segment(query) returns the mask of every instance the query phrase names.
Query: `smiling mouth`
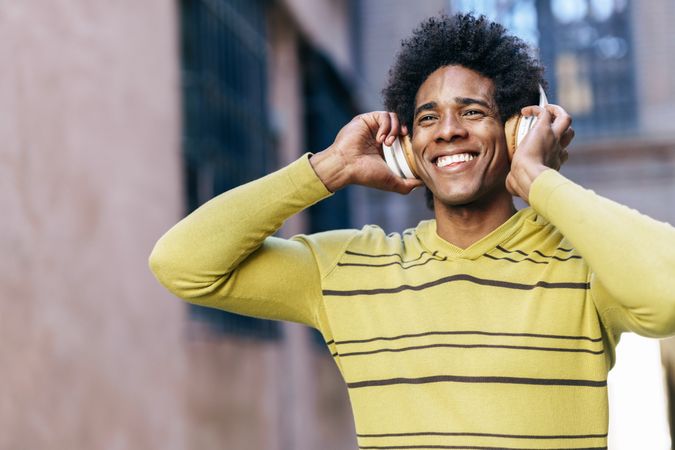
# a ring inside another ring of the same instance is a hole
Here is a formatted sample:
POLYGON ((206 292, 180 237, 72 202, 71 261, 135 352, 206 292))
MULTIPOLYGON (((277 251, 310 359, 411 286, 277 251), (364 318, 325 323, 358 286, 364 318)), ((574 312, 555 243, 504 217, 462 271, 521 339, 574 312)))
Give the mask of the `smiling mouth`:
POLYGON ((450 155, 445 155, 437 157, 433 162, 437 167, 441 168, 456 164, 469 162, 477 157, 478 155, 477 153, 469 152, 450 155))

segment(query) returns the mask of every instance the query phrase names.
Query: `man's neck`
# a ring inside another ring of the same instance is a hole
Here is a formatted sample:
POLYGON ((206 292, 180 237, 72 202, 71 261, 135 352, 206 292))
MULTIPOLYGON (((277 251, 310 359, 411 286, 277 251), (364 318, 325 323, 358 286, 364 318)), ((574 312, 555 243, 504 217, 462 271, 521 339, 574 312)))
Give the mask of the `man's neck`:
POLYGON ((437 232, 440 237, 454 245, 463 249, 467 248, 493 231, 509 219, 516 211, 511 195, 506 192, 486 204, 476 203, 458 206, 450 206, 435 202, 434 207, 435 211, 437 232))

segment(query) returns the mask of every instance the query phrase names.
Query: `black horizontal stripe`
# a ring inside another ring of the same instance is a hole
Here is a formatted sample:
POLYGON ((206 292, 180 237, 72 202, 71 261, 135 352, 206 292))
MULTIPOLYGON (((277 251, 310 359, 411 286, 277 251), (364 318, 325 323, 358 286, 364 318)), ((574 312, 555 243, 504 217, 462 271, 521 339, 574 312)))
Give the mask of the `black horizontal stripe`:
POLYGON ((496 246, 497 249, 506 253, 517 253, 523 256, 529 256, 529 254, 520 250, 509 250, 499 245, 496 246))
POLYGON ((602 380, 556 379, 534 378, 495 376, 468 376, 446 375, 433 376, 413 378, 408 378, 400 377, 387 379, 373 380, 367 380, 347 383, 348 388, 353 389, 367 387, 373 387, 403 384, 422 384, 444 382, 473 383, 523 384, 528 385, 561 386, 594 387, 605 387, 607 384, 606 380, 602 380))
POLYGON ((331 354, 333 358, 337 357, 339 355, 337 354, 339 353, 335 352, 331 354))
POLYGON ((395 261, 387 263, 379 264, 357 263, 346 263, 338 262, 336 266, 346 266, 369 267, 385 267, 394 265, 398 265, 405 269, 425 265, 432 261, 445 261, 448 259, 446 257, 440 258, 430 257, 430 258, 420 263, 407 265, 403 265, 413 261, 407 261, 403 262, 395 261))
MULTIPOLYGON (((470 446, 462 445, 458 446, 438 445, 406 445, 404 446, 359 446, 359 450, 384 450, 407 449, 458 449, 481 450, 536 450, 531 448, 500 447, 482 446, 470 446)), ((561 448, 555 447, 557 448, 547 448, 543 450, 607 450, 607 447, 585 447, 581 448, 573 447, 575 448, 567 447, 561 448)))
MULTIPOLYGON (((520 250, 509 250, 497 244, 496 248, 507 253, 518 253, 525 256, 528 256, 528 254, 520 250)), ((565 252, 569 252, 567 253, 574 251, 574 249, 569 249, 561 247, 558 247, 555 249, 561 251, 565 252)))
POLYGON ((579 340, 586 340, 592 342, 599 342, 603 337, 593 338, 586 336, 557 335, 551 334, 525 333, 493 332, 470 330, 463 330, 461 331, 434 331, 410 334, 404 334, 396 336, 386 337, 376 337, 364 339, 360 339, 336 341, 335 343, 341 345, 341 344, 364 343, 380 340, 390 341, 409 338, 437 335, 474 335, 497 336, 520 337, 528 337, 554 339, 579 340))
POLYGON ((335 343, 335 341, 334 340, 330 340, 326 342, 326 345, 331 345, 335 343))
MULTIPOLYGON (((572 259, 581 259, 581 256, 577 255, 571 255, 566 258, 562 258, 558 256, 552 255, 546 255, 538 250, 534 250, 534 253, 544 258, 555 259, 559 261, 568 261, 572 259)), ((526 258, 522 260, 515 260, 508 258, 497 258, 487 254, 483 255, 493 259, 502 259, 513 262, 530 261, 539 264, 547 264, 546 262, 536 261, 530 258, 526 258)), ((501 251, 505 253, 516 253, 523 256, 530 256, 530 254, 525 252, 521 250, 507 250, 499 244, 496 249, 501 251)), ((573 249, 562 248, 558 248, 555 250, 561 250, 565 252, 571 252, 573 249)))
MULTIPOLYGON (((374 258, 386 257, 390 257, 394 256, 399 258, 403 262, 409 262, 416 261, 422 258, 426 254, 431 254, 426 251, 422 251, 418 257, 407 261, 403 261, 403 257, 400 253, 380 254, 371 254, 361 253, 347 250, 343 253, 350 255, 374 258)), ((438 252, 434 252, 430 255, 434 255, 438 252)))
POLYGON ((598 355, 604 354, 604 350, 595 351, 587 349, 578 349, 551 347, 523 346, 508 345, 488 344, 430 344, 428 345, 412 346, 400 348, 386 348, 374 350, 343 353, 339 356, 343 357, 365 355, 387 352, 393 353, 434 348, 494 348, 520 350, 549 351, 556 352, 583 352, 598 355))
POLYGON ((561 261, 566 261, 574 259, 581 259, 581 256, 577 255, 572 255, 566 258, 562 258, 554 255, 546 255, 541 252, 537 250, 534 250, 534 252, 541 256, 541 257, 555 259, 561 261))
POLYGON ((457 274, 429 282, 418 285, 403 285, 391 288, 360 289, 352 290, 322 290, 323 295, 332 296, 348 296, 365 295, 388 294, 396 293, 408 290, 415 291, 419 291, 446 283, 458 281, 467 281, 476 284, 503 288, 521 290, 531 290, 536 288, 555 289, 589 289, 589 282, 552 282, 540 281, 534 284, 529 284, 501 281, 502 280, 485 279, 466 274, 457 274))
POLYGON ((483 256, 487 257, 494 260, 505 260, 510 262, 517 263, 526 261, 531 262, 537 264, 549 264, 549 262, 547 261, 537 261, 527 257, 521 260, 515 260, 508 257, 496 257, 489 254, 484 254, 483 256))
POLYGON ((550 440, 557 439, 582 439, 605 438, 609 435, 607 433, 599 434, 571 435, 525 435, 511 434, 489 433, 467 432, 411 432, 407 433, 392 433, 370 434, 365 434, 357 433, 357 437, 366 438, 398 437, 417 436, 446 436, 453 437, 457 436, 478 437, 492 437, 518 439, 546 439, 550 440))

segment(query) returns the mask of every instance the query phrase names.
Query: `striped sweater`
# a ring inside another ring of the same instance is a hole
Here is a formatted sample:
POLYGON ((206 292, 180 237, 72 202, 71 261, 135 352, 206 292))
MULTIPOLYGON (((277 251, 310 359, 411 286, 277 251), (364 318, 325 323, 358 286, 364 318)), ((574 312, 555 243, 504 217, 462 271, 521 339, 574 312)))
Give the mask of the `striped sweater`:
POLYGON ((172 228, 156 243, 149 264, 161 283, 186 301, 252 316, 301 322, 320 330, 349 389, 360 449, 555 449, 606 448, 608 423, 607 374, 613 363, 615 345, 624 330, 656 337, 675 333, 675 229, 587 191, 551 169, 538 177, 531 188, 531 207, 520 211, 484 238, 463 250, 437 236, 435 221, 423 221, 414 229, 388 235, 376 226, 297 236, 288 240, 271 237, 287 218, 329 195, 305 156, 286 168, 212 199, 172 228))

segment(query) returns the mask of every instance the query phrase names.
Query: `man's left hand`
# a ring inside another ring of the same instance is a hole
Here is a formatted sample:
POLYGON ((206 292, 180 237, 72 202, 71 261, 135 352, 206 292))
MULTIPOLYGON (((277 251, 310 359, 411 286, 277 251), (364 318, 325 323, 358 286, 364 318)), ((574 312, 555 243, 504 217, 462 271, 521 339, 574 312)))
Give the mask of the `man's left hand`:
POLYGON ((529 195, 531 184, 539 174, 550 168, 558 170, 568 157, 567 147, 573 139, 575 133, 571 126, 572 121, 571 117, 561 106, 550 104, 543 108, 536 106, 529 106, 522 109, 521 114, 525 116, 537 115, 537 121, 533 127, 518 146, 513 158, 510 172, 507 177, 506 184, 507 188, 512 194, 520 197, 529 204, 529 195))

